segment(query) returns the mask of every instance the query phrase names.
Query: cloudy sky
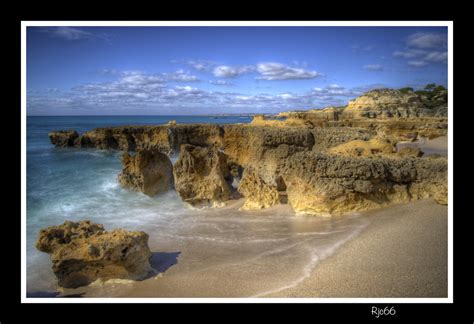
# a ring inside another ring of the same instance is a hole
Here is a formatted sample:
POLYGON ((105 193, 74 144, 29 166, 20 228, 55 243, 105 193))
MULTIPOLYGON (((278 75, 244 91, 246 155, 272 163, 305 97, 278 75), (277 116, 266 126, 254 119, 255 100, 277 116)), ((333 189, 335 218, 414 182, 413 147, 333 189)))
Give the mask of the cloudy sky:
POLYGON ((157 115, 276 112, 297 109, 321 108, 330 105, 341 105, 372 88, 410 86, 416 88, 433 82, 447 86, 447 28, 441 27, 183 27, 27 27, 27 110, 29 115, 157 115))

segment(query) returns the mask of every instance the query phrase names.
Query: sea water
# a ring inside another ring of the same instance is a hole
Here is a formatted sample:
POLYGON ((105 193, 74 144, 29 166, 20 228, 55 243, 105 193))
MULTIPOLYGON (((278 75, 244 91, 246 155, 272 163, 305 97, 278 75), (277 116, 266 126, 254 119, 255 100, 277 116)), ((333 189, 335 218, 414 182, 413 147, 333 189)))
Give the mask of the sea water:
MULTIPOLYGON (((239 201, 221 209, 193 209, 183 203, 174 190, 151 198, 141 193, 125 190, 118 185, 117 176, 121 170, 120 152, 92 149, 56 148, 50 143, 47 133, 53 130, 74 129, 81 133, 97 127, 128 125, 156 125, 175 120, 179 123, 245 123, 250 121, 250 117, 170 116, 98 116, 76 117, 28 117, 27 124, 27 289, 29 293, 58 291, 48 254, 37 251, 34 245, 40 228, 61 224, 66 220, 76 221, 87 219, 104 225, 106 229, 123 228, 130 230, 143 230, 150 235, 149 246, 158 259, 159 272, 181 274, 191 272, 225 271, 229 278, 241 282, 234 293, 227 287, 225 293, 232 296, 262 296, 269 292, 278 291, 295 286, 309 276, 319 261, 334 252, 339 246, 359 233, 368 223, 355 214, 336 219, 295 215, 289 206, 278 207, 258 212, 238 211, 239 201), (158 257, 167 253, 176 257, 169 270, 158 257), (250 272, 251 276, 241 276, 250 272)), ((209 281, 196 279, 192 285, 202 285, 202 291, 208 291, 209 281)), ((186 298, 186 289, 176 293, 186 298)), ((102 292, 111 296, 121 291, 111 293, 102 292)))

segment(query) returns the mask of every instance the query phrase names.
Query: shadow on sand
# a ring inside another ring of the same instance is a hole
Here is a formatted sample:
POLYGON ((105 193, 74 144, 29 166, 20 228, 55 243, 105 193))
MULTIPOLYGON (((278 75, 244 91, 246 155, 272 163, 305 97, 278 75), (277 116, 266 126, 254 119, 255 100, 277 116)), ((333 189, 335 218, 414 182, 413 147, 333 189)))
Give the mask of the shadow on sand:
POLYGON ((63 295, 59 295, 62 293, 58 292, 45 292, 40 291, 36 292, 27 292, 27 298, 51 298, 60 297, 64 298, 71 297, 75 298, 82 297, 83 294, 84 296, 84 293, 75 294, 63 295))
MULTIPOLYGON (((150 260, 150 264, 154 271, 141 280, 145 280, 155 276, 168 270, 169 268, 178 263, 178 258, 181 252, 153 252, 150 260)), ((62 297, 60 298, 69 297, 81 297, 86 293, 71 294, 67 295, 63 295, 59 292, 44 292, 40 291, 38 292, 28 292, 27 295, 28 298, 51 298, 62 297)))
POLYGON ((151 266, 155 271, 156 272, 152 275, 155 276, 168 270, 169 268, 178 263, 178 258, 181 253, 182 252, 153 252, 150 261, 151 266))

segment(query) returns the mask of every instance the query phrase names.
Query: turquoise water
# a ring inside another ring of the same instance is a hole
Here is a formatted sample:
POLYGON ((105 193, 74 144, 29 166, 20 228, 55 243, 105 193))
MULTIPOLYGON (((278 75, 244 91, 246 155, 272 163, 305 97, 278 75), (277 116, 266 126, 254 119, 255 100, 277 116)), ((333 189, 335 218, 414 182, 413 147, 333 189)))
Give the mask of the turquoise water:
MULTIPOLYGON (((242 269, 251 268, 252 277, 236 286, 247 287, 244 292, 232 292, 238 295, 248 296, 261 294, 266 291, 275 291, 297 284, 307 277, 318 261, 330 254, 340 245, 354 236, 367 224, 357 216, 341 220, 295 216, 289 206, 258 212, 241 212, 235 207, 221 209, 195 210, 185 205, 174 190, 151 198, 141 193, 129 191, 118 186, 117 176, 122 168, 120 160, 121 152, 105 151, 93 149, 57 148, 51 145, 47 135, 50 130, 75 129, 80 133, 98 127, 125 125, 162 124, 174 119, 179 123, 241 123, 251 121, 248 117, 163 116, 149 117, 29 117, 27 121, 27 291, 31 293, 58 291, 48 254, 36 250, 35 243, 39 230, 44 227, 61 224, 66 220, 74 221, 87 219, 103 224, 107 230, 120 227, 132 230, 143 230, 150 235, 149 244, 152 252, 180 253, 178 263, 174 267, 175 274, 190 271, 209 271, 210 267, 219 271, 225 271, 232 280, 240 280, 242 269)), ((208 282, 203 280, 195 283, 202 286, 202 291, 206 291, 208 282)), ((121 296, 122 290, 118 287, 115 293, 121 296)), ((149 281, 150 287, 157 281, 149 281)), ((113 295, 110 291, 102 294, 113 295)))

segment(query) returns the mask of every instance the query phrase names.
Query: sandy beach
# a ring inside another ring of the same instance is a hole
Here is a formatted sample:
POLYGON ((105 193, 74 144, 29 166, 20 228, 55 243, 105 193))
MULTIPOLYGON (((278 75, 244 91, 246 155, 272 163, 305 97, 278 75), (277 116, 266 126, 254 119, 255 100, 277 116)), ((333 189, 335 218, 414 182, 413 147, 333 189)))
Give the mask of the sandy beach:
POLYGON ((439 205, 429 200, 425 200, 366 213, 372 222, 362 234, 339 249, 336 254, 321 262, 309 278, 296 287, 265 296, 268 297, 447 297, 447 208, 439 205))
MULTIPOLYGON (((318 241, 318 247, 333 246, 315 254, 305 254, 314 246, 308 244, 313 238, 314 228, 306 235, 292 235, 301 237, 281 245, 269 241, 265 246, 257 245, 253 251, 245 243, 220 247, 214 242, 184 242, 179 248, 180 254, 162 253, 157 261, 165 271, 155 277, 139 282, 124 280, 111 280, 104 283, 97 282, 88 287, 64 291, 63 295, 75 294, 84 297, 298 297, 447 297, 447 208, 427 199, 417 202, 364 212, 353 216, 345 216, 328 221, 325 225, 317 224, 318 230, 330 228, 334 231, 339 221, 346 227, 358 228, 347 236, 338 238, 338 246, 334 247, 334 241, 318 241), (178 258, 173 262, 173 256, 178 258)), ((265 213, 287 212, 280 208, 271 210, 265 213)), ((254 223, 254 231, 259 231, 259 223, 254 223)), ((282 225, 275 224, 275 232, 282 225)))

